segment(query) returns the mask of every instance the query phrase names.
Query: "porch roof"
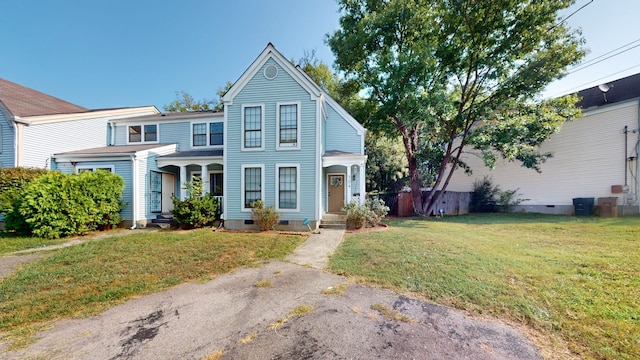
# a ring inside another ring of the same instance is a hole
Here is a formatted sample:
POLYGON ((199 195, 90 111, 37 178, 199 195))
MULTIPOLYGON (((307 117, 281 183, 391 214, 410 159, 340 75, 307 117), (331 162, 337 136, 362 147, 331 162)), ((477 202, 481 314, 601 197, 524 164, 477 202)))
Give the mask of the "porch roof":
POLYGON ((223 149, 212 149, 210 150, 203 150, 181 151, 176 152, 160 157, 161 158, 183 158, 206 157, 223 157, 223 149))
POLYGON ((335 165, 349 166, 353 165, 364 166, 367 159, 367 155, 346 152, 335 150, 330 151, 326 151, 322 158, 322 163, 323 167, 327 167, 335 165))
POLYGON ((65 156, 74 155, 100 155, 129 154, 135 154, 136 152, 148 150, 161 147, 167 146, 167 144, 145 144, 143 145, 130 145, 108 146, 93 148, 79 150, 60 153, 54 154, 57 156, 61 155, 65 156))
POLYGON ((201 150, 179 151, 164 155, 157 158, 157 166, 162 167, 171 165, 181 167, 190 165, 223 164, 223 149, 210 149, 208 150, 201 150))

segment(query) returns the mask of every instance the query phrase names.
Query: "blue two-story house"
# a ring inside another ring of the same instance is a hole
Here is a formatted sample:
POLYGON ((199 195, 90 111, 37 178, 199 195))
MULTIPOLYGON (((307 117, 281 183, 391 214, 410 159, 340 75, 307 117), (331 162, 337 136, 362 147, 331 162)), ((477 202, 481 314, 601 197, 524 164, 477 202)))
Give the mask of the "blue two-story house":
POLYGON ((75 172, 105 169, 120 174, 126 181, 124 200, 127 206, 122 215, 131 227, 144 227, 160 214, 171 211, 173 196, 186 198, 184 183, 204 175, 203 190, 223 198, 225 226, 230 229, 253 229, 250 204, 260 198, 268 206, 274 206, 281 215, 279 229, 306 230, 305 219, 314 230, 326 213, 338 212, 348 202, 354 199, 363 202, 365 193, 365 166, 364 143, 365 129, 299 68, 292 64, 269 43, 264 50, 235 83, 223 98, 225 111, 157 114, 109 121, 107 146, 55 154, 52 158, 54 167, 66 172, 75 172))

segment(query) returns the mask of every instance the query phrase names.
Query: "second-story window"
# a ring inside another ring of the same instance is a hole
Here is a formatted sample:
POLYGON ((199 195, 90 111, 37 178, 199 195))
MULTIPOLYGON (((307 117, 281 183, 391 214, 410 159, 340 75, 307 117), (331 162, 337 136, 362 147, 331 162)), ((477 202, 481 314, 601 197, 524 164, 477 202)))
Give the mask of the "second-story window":
POLYGON ((277 150, 291 150, 300 149, 300 106, 299 101, 295 103, 277 103, 277 121, 278 125, 277 134, 277 150))
POLYGON ((205 122, 201 123, 192 123, 192 147, 222 146, 224 137, 224 127, 222 122, 212 122, 208 123, 205 122))
POLYGON ((244 117, 243 121, 244 129, 244 135, 243 144, 245 149, 250 149, 252 148, 257 149, 262 148, 262 106, 249 106, 244 108, 244 117))
POLYGON ((158 124, 148 124, 146 125, 132 125, 128 126, 128 143, 143 143, 147 142, 152 143, 158 142, 158 124))

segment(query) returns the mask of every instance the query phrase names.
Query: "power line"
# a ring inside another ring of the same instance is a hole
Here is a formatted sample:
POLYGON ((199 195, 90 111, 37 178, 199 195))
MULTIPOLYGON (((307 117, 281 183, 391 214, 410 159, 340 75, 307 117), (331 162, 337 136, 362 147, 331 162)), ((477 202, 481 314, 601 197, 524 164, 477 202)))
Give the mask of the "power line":
POLYGON ((568 74, 572 74, 581 70, 583 70, 587 68, 614 57, 631 50, 635 48, 640 47, 640 44, 639 44, 624 50, 612 55, 600 60, 578 68, 572 71, 568 72, 568 74))
POLYGON ((590 0, 590 1, 579 8, 557 23, 546 31, 550 31, 552 30, 556 27, 563 23, 568 19, 578 12, 585 8, 587 6, 591 4, 595 0, 590 0))
POLYGON ((551 98, 555 98, 561 95, 572 93, 577 90, 583 90, 586 86, 600 81, 621 73, 635 68, 640 67, 640 63, 630 67, 616 72, 605 76, 601 78, 593 80, 591 80, 588 82, 578 86, 575 86, 567 90, 560 92, 556 93, 555 95, 551 96, 551 98))
POLYGON ((578 68, 588 64, 614 52, 621 49, 638 42, 640 41, 640 38, 635 40, 603 54, 584 62, 575 66, 574 68, 578 68))

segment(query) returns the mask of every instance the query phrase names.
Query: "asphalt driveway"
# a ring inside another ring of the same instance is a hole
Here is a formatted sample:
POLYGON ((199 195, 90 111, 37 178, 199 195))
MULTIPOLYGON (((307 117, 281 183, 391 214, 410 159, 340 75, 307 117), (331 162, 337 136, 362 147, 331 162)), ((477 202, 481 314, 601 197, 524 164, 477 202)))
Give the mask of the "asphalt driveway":
MULTIPOLYGON (((347 279, 313 267, 320 267, 315 259, 312 265, 301 266, 305 263, 304 250, 291 256, 299 263, 273 261, 256 268, 243 268, 203 284, 189 283, 180 285, 167 291, 135 299, 90 318, 58 321, 52 329, 36 334, 37 341, 27 348, 17 351, 6 351, 5 344, 0 344, 0 358, 9 359, 203 359, 214 354, 222 355, 223 359, 542 359, 539 350, 517 330, 502 323, 475 319, 455 310, 410 299, 388 291, 352 285, 342 294, 324 294, 323 290, 345 283, 347 279), (300 316, 291 315, 292 311, 302 305, 312 310, 300 316), (388 309, 386 317, 379 309, 388 309), (399 315, 394 319, 389 313, 399 315)), ((320 240, 312 237, 307 245, 320 240)))

